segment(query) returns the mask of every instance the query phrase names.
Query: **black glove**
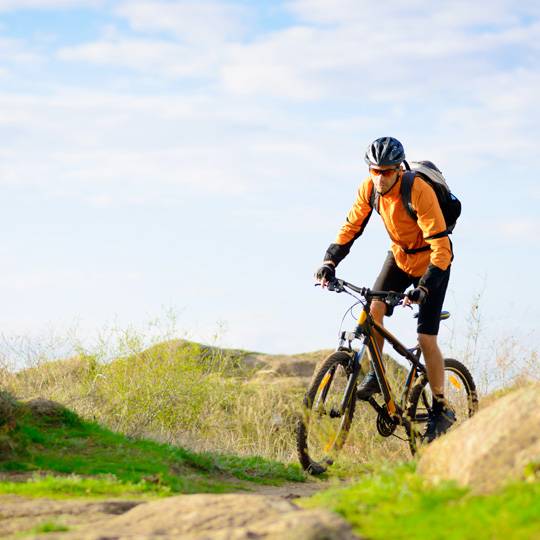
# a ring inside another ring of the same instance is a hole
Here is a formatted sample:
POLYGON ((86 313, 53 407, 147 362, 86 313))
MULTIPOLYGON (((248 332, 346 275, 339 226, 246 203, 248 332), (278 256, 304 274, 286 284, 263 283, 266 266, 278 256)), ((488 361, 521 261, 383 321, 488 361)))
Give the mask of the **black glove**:
POLYGON ((425 287, 421 286, 415 288, 407 294, 408 297, 413 303, 422 304, 424 303, 427 297, 428 291, 425 287))
POLYGON ((324 264, 315 272, 315 278, 319 281, 323 280, 329 281, 333 281, 335 278, 335 267, 331 264, 324 264))

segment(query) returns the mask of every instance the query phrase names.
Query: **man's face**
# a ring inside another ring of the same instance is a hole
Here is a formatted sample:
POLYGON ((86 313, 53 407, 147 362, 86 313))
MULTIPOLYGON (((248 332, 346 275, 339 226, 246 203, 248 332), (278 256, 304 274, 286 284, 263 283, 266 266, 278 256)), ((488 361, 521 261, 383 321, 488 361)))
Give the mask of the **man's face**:
POLYGON ((371 178, 374 184, 375 188, 379 194, 385 194, 394 184, 396 182, 399 171, 399 166, 372 166, 369 170, 371 178))

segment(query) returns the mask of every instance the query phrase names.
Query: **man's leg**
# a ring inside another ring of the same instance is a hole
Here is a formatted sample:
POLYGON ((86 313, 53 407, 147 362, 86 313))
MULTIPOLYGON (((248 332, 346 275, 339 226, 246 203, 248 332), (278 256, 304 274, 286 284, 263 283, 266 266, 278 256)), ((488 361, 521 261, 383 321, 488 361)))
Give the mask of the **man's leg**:
MULTIPOLYGON (((384 327, 384 317, 386 313, 386 303, 377 300, 372 302, 370 312, 375 322, 384 327)), ((378 346, 381 353, 384 345, 384 339, 382 335, 375 331, 374 336, 376 342, 378 346)), ((380 290, 385 290, 384 288, 380 290)))
POLYGON ((433 395, 444 395, 444 360, 437 342, 437 335, 418 334, 418 340, 425 360, 429 382, 433 395))
POLYGON ((450 274, 450 268, 448 268, 438 287, 430 291, 424 304, 420 306, 418 325, 418 341, 425 359, 427 374, 433 397, 432 409, 428 423, 426 438, 429 443, 448 430, 455 420, 455 415, 445 402, 444 395, 445 378, 444 369, 444 360, 437 342, 437 338, 440 322, 440 316, 450 274))

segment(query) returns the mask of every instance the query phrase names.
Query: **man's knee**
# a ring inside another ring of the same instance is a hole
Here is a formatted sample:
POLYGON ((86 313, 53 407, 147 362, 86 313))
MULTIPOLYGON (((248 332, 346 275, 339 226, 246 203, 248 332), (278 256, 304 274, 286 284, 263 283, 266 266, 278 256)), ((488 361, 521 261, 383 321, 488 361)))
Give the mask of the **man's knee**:
POLYGON ((420 333, 418 335, 418 340, 420 347, 423 352, 430 351, 438 349, 437 335, 424 334, 420 333))
POLYGON ((380 324, 382 324, 384 316, 386 312, 386 305, 383 301, 374 300, 371 304, 370 313, 374 320, 380 324))

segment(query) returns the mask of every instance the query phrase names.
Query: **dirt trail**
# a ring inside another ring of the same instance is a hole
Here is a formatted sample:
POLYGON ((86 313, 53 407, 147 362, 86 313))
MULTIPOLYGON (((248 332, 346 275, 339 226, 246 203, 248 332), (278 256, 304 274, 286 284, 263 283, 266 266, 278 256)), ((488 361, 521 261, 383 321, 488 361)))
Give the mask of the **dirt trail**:
POLYGON ((327 489, 335 485, 333 482, 312 480, 309 480, 305 482, 289 482, 278 486, 264 485, 260 485, 253 489, 252 493, 263 495, 275 496, 287 499, 293 499, 303 497, 308 497, 322 490, 327 489))
POLYGON ((328 482, 318 481, 308 481, 304 483, 289 483, 279 486, 258 486, 250 493, 220 495, 183 495, 147 502, 139 500, 108 500, 104 501, 72 500, 56 500, 10 496, 0 496, 0 538, 21 538, 20 533, 28 533, 23 538, 76 540, 149 539, 158 538, 162 540, 179 538, 196 540, 211 539, 261 539, 296 538, 304 540, 315 539, 355 539, 348 524, 338 516, 323 510, 304 510, 294 504, 294 499, 309 496, 332 485, 328 482), (52 528, 64 527, 65 531, 50 532, 38 531, 46 523, 52 528))

